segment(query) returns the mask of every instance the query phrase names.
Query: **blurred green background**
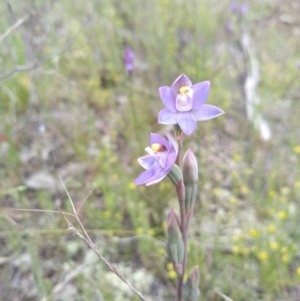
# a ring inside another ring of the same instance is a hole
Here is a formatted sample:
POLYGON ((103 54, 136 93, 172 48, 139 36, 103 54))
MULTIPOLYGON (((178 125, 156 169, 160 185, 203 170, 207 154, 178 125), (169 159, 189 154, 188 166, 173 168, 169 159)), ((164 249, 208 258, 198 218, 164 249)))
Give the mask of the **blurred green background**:
POLYGON ((163 107, 158 94, 158 87, 171 84, 179 74, 184 73, 194 82, 211 80, 211 90, 207 103, 221 107, 227 114, 211 121, 199 123, 197 132, 185 140, 184 148, 191 147, 199 160, 199 195, 190 235, 189 267, 198 264, 201 272, 200 288, 202 293, 201 300, 225 300, 217 292, 221 292, 235 301, 300 300, 300 242, 299 211, 300 183, 299 170, 300 148, 300 76, 300 3, 296 0, 255 0, 246 2, 206 0, 92 0, 82 1, 60 0, 10 0, 0 4, 0 243, 0 300, 63 300, 138 300, 95 256, 82 241, 67 230, 67 223, 60 214, 40 211, 14 211, 10 209, 59 210, 72 212, 61 178, 77 208, 81 207, 80 218, 99 249, 149 300, 174 300, 174 272, 167 262, 163 246, 166 212, 171 206, 177 210, 176 196, 168 179, 150 188, 134 187, 133 180, 142 171, 135 159, 143 154, 151 132, 164 133, 173 129, 157 124, 157 113, 163 107), (125 45, 135 51, 134 72, 130 77, 126 72, 122 59, 125 45))

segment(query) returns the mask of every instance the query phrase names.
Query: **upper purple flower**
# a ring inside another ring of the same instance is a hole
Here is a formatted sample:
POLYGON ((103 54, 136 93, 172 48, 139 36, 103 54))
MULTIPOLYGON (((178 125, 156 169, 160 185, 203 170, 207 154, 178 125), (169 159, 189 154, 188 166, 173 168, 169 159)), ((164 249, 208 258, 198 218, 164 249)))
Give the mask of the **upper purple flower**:
POLYGON ((132 49, 128 46, 124 48, 124 51, 123 62, 125 66, 125 68, 128 74, 131 74, 133 71, 133 63, 135 56, 135 54, 132 49))
POLYGON ((187 135, 191 135, 195 130, 197 126, 197 121, 202 121, 214 118, 224 113, 221 109, 215 106, 206 104, 205 103, 209 93, 210 85, 209 81, 200 82, 193 85, 190 79, 182 73, 174 82, 171 87, 165 86, 159 88, 160 97, 165 107, 165 108, 160 111, 158 115, 158 122, 162 124, 178 124, 182 131, 187 135))
POLYGON ((175 139, 171 135, 167 134, 166 138, 154 133, 150 133, 150 146, 145 149, 148 155, 139 158, 138 163, 146 170, 137 177, 135 181, 135 185, 144 185, 148 186, 159 182, 166 177, 169 172, 174 164, 177 158, 178 152, 178 145, 175 139))

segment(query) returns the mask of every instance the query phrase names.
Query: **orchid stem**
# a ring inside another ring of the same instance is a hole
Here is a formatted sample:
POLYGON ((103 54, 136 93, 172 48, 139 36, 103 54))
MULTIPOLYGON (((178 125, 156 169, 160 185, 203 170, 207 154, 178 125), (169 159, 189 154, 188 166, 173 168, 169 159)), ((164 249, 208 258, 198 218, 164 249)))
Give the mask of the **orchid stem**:
POLYGON ((179 198, 180 218, 180 228, 184 245, 184 255, 182 263, 182 269, 181 274, 178 274, 177 293, 177 301, 182 301, 182 289, 184 276, 186 268, 187 260, 187 245, 188 241, 187 222, 185 210, 185 200, 181 198, 179 198))
POLYGON ((175 137, 176 137, 178 144, 178 154, 177 158, 176 163, 178 166, 181 166, 181 152, 183 145, 183 138, 184 136, 182 131, 178 125, 175 125, 174 128, 175 137))
MULTIPOLYGON (((184 193, 185 188, 183 182, 180 183, 181 187, 182 188, 176 187, 178 188, 177 193, 179 203, 180 217, 180 229, 184 246, 184 254, 182 263, 182 267, 181 271, 177 273, 177 301, 182 301, 182 290, 184 278, 185 271, 186 271, 187 259, 187 255, 188 233, 188 226, 185 209, 185 191, 184 193), (183 189, 184 194, 183 192, 179 189, 183 189)), ((174 128, 175 136, 178 142, 179 148, 178 154, 176 162, 178 166, 181 166, 181 151, 183 147, 183 140, 184 136, 182 131, 177 124, 174 128)))

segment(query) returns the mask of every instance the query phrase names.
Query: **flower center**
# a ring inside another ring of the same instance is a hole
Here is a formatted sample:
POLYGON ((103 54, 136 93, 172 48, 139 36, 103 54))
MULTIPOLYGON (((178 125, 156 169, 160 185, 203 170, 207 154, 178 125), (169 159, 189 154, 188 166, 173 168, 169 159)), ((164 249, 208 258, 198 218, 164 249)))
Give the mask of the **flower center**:
POLYGON ((158 143, 154 143, 150 146, 146 147, 145 151, 150 155, 155 157, 155 159, 157 163, 160 167, 164 168, 165 164, 166 164, 167 156, 166 147, 163 145, 158 143))
POLYGON ((176 109, 179 111, 189 111, 192 109, 193 101, 193 90, 191 87, 187 86, 184 86, 180 88, 176 97, 176 109))
POLYGON ((154 152, 159 152, 164 151, 166 150, 165 146, 162 146, 164 145, 157 143, 155 143, 151 145, 151 150, 154 152))

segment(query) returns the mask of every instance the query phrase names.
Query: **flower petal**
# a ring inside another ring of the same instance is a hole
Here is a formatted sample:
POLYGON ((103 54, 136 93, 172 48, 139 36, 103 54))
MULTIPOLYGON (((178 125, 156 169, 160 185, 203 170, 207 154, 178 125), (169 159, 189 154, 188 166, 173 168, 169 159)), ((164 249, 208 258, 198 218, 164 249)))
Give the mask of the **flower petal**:
POLYGON ((196 110, 191 112, 195 120, 200 121, 208 120, 216 117, 223 114, 225 112, 216 106, 204 104, 204 105, 201 106, 199 110, 196 110))
POLYGON ((145 169, 147 170, 153 167, 156 162, 156 161, 154 157, 150 155, 145 155, 147 156, 143 156, 137 159, 138 163, 145 169))
POLYGON ((140 174, 135 180, 135 185, 143 185, 147 183, 150 179, 152 179, 155 174, 155 168, 151 168, 151 169, 145 171, 140 174))
POLYGON ((172 169, 171 168, 174 164, 177 158, 177 153, 173 152, 175 153, 170 153, 168 157, 167 156, 167 160, 165 166, 165 171, 172 169))
POLYGON ((148 186, 155 184, 161 181, 167 176, 168 172, 165 172, 161 170, 161 171, 156 173, 145 185, 148 186))
POLYGON ((175 97, 171 90, 171 88, 167 86, 164 86, 159 88, 159 94, 162 101, 166 108, 173 112, 176 112, 175 103, 175 97))
POLYGON ((174 82, 171 87, 171 90, 175 98, 180 88, 185 86, 192 87, 192 83, 191 81, 186 75, 182 74, 174 81, 174 82))
POLYGON ((193 116, 194 115, 190 112, 183 112, 179 114, 177 114, 177 122, 183 132, 187 135, 191 135, 195 130, 197 126, 197 123, 193 116))
POLYGON ((154 133, 150 133, 150 145, 157 143, 162 145, 167 148, 169 144, 167 139, 164 137, 158 134, 154 133))
POLYGON ((135 180, 135 184, 138 185, 145 185, 147 186, 152 185, 161 181, 168 173, 168 171, 165 171, 160 168, 156 167, 155 167, 145 171, 143 173, 138 176, 135 180))
MULTIPOLYGON (((179 149, 179 146, 177 141, 170 133, 166 133, 166 136, 169 142, 170 148, 170 149, 174 149, 173 150, 176 155, 176 157, 177 157, 179 149)), ((175 158, 174 162, 176 160, 175 158)))
POLYGON ((193 86, 193 110, 195 110, 200 109, 200 108, 205 102, 208 96, 210 88, 210 82, 208 81, 205 81, 197 83, 193 86))
POLYGON ((158 115, 158 123, 163 124, 176 124, 177 122, 176 117, 177 115, 178 114, 171 111, 166 108, 165 108, 161 110, 158 115))

